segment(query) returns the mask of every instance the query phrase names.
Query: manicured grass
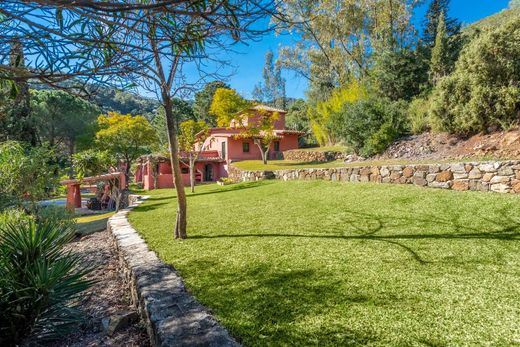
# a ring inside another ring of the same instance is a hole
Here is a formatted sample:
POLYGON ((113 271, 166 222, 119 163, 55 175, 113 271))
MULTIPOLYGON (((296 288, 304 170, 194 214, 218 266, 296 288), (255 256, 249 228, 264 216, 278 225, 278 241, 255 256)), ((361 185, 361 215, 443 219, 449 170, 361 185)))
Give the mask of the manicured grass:
POLYGON ((448 163, 472 161, 471 159, 459 160, 420 160, 390 159, 388 160, 370 160, 359 162, 346 163, 342 160, 339 160, 327 162, 305 162, 286 160, 272 160, 265 164, 260 160, 253 160, 239 161, 232 164, 234 166, 242 170, 259 171, 266 171, 294 169, 315 168, 330 168, 353 167, 371 166, 392 165, 421 164, 427 164, 448 163))
POLYGON ((507 346, 520 344, 520 303, 518 292, 520 285, 520 197, 489 193, 445 191, 408 186, 314 181, 265 181, 226 186, 199 186, 195 194, 188 194, 189 217, 188 240, 174 242, 172 234, 176 203, 173 190, 153 191, 150 199, 130 213, 130 220, 161 258, 175 267, 183 277, 187 286, 201 302, 209 307, 225 327, 246 346, 286 345, 455 346, 507 346))
POLYGON ((331 146, 326 146, 316 147, 306 148, 302 148, 299 150, 305 151, 324 152, 346 152, 348 148, 349 147, 338 145, 335 145, 331 146))
POLYGON ((95 214, 91 215, 78 217, 76 220, 77 224, 76 225, 76 232, 81 235, 86 235, 106 229, 108 218, 112 216, 115 212, 109 212, 107 213, 99 214, 95 214))

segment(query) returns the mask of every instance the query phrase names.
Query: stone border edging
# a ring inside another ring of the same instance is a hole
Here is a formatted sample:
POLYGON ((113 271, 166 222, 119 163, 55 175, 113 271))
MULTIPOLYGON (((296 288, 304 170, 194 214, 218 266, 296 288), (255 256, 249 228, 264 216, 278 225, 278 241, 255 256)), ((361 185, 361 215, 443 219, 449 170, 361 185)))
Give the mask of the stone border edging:
POLYGON ((145 322, 152 346, 240 346, 229 334, 192 295, 188 293, 181 278, 173 268, 163 263, 154 252, 149 249, 145 242, 130 224, 127 218, 129 211, 140 204, 141 200, 120 211, 108 219, 107 228, 111 234, 118 254, 119 260, 130 288, 132 300, 137 307, 141 316, 145 322))

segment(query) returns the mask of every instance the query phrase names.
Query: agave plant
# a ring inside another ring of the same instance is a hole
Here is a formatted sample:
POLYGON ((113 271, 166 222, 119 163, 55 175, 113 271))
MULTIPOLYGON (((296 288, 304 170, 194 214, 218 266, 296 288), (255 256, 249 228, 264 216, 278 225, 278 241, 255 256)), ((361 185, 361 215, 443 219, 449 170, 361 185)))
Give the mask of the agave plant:
POLYGON ((91 269, 83 266, 81 257, 68 252, 63 248, 74 236, 74 228, 55 220, 40 222, 31 220, 20 224, 7 223, 0 226, 0 345, 11 345, 18 344, 30 336, 32 340, 53 339, 68 333, 81 320, 82 316, 77 304, 78 295, 93 283, 83 278, 91 269))

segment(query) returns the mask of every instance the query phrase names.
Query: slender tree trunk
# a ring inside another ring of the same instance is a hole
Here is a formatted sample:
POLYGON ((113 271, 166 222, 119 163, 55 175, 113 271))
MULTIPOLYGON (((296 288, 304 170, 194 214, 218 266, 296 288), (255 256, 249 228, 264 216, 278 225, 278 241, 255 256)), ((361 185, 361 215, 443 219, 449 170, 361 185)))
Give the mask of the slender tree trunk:
POLYGON ((191 193, 194 193, 195 189, 195 161, 192 155, 193 154, 190 154, 189 161, 190 179, 191 193))
MULTIPOLYGON (((74 139, 69 139, 69 159, 72 164, 72 157, 75 151, 74 139)), ((74 169, 72 165, 71 165, 69 169, 69 178, 72 178, 74 174, 74 169)))
POLYGON ((263 163, 265 166, 267 163, 267 158, 269 150, 269 146, 267 146, 267 149, 264 149, 260 141, 255 139, 253 141, 258 147, 260 151, 263 163))
POLYGON ((168 92, 163 90, 162 95, 165 111, 169 143, 170 147, 170 158, 174 180, 175 187, 177 195, 178 204, 176 220, 174 231, 174 237, 177 239, 183 239, 187 238, 186 228, 187 226, 187 202, 184 187, 182 180, 178 150, 177 127, 176 121, 175 121, 172 108, 172 101, 168 92))

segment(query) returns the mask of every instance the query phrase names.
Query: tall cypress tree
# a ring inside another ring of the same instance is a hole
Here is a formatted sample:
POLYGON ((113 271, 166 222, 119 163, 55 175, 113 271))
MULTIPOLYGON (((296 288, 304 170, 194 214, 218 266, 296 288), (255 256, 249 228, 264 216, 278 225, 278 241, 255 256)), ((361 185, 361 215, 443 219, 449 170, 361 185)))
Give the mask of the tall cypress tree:
POLYGON ((437 29, 437 34, 434 47, 433 46, 431 54, 430 71, 430 78, 432 85, 436 85, 440 79, 448 74, 450 65, 447 31, 444 12, 442 12, 439 18, 437 29))
POLYGON ((444 14, 445 18, 444 17, 447 36, 450 37, 460 34, 461 24, 458 19, 448 17, 450 0, 432 0, 427 11, 424 26, 423 41, 426 46, 431 48, 434 46, 437 35, 437 31, 441 14, 444 14))

